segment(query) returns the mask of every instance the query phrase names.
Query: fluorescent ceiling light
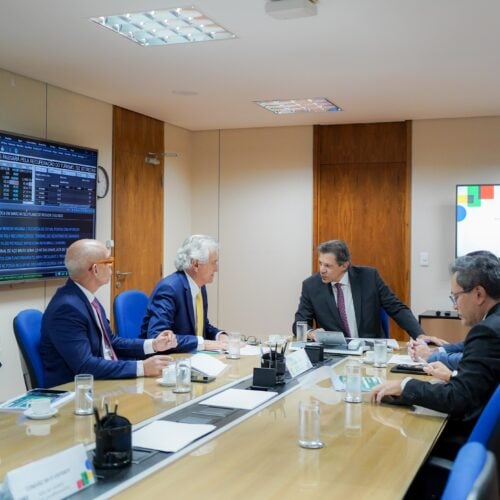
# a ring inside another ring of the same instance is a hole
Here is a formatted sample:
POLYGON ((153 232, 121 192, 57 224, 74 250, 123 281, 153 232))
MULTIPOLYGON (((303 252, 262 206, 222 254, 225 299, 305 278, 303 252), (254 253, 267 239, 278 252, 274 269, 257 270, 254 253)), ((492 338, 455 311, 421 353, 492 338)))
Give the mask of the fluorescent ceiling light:
POLYGON ((218 40, 236 38, 234 34, 217 24, 194 7, 186 8, 171 8, 166 10, 150 11, 138 13, 129 13, 90 18, 90 20, 117 33, 142 46, 154 46, 218 40))
POLYGON ((343 110, 327 99, 325 98, 307 98, 305 99, 277 100, 269 101, 254 101, 259 105, 268 110, 276 114, 291 114, 303 112, 338 112, 343 110))

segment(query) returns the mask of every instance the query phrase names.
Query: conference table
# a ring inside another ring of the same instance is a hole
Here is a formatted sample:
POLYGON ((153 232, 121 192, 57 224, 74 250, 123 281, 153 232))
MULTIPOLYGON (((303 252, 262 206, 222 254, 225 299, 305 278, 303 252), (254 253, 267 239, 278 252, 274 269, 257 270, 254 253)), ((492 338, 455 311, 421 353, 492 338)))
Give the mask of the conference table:
MULTIPOLYGON (((402 498, 444 427, 447 419, 442 416, 425 414, 402 406, 376 405, 369 402, 369 393, 363 393, 363 403, 356 404, 343 402, 343 393, 332 389, 330 378, 313 383, 302 383, 249 414, 247 418, 209 437, 191 445, 187 453, 178 452, 179 457, 113 496, 117 498, 135 499, 142 495, 153 496, 180 495, 184 498, 310 498, 314 497, 392 499, 402 498), (321 412, 321 438, 325 445, 322 449, 303 449, 298 444, 298 411, 299 401, 319 400, 321 412)), ((0 413, 0 482, 8 471, 80 443, 91 447, 94 441, 93 416, 74 416, 73 403, 60 407, 58 414, 50 420, 32 421, 19 414, 0 413)), ((260 361, 258 356, 243 356, 238 360, 228 360, 218 355, 228 366, 227 370, 213 382, 206 384, 193 384, 191 394, 174 394, 171 388, 158 386, 155 379, 138 379, 99 381, 94 382, 94 394, 97 407, 102 409, 106 403, 112 406, 118 403, 118 412, 135 424, 150 420, 192 400, 234 384, 251 374, 260 361)), ((363 375, 385 378, 403 378, 384 369, 363 365, 363 375)), ((334 370, 341 375, 344 370, 345 359, 335 365, 334 370)), ((72 383, 62 388, 72 389, 72 383)))

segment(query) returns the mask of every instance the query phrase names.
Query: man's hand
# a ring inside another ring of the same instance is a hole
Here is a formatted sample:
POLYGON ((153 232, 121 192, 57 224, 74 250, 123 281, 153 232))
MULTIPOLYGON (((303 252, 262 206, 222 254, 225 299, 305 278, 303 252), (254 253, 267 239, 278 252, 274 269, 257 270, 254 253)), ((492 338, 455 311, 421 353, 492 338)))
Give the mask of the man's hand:
POLYGON ((175 334, 170 330, 163 330, 153 341, 153 348, 155 352, 162 352, 177 347, 177 342, 175 334))
POLYGON ((423 360, 426 361, 432 352, 432 350, 428 347, 426 343, 423 343, 419 341, 410 340, 408 344, 408 354, 413 361, 419 362, 423 360))
POLYGON ((149 377, 158 377, 162 374, 162 370, 171 362, 173 362, 173 358, 169 356, 165 355, 156 355, 143 360, 144 376, 149 377))
POLYGON ((222 339, 217 341, 211 340, 205 340, 204 343, 204 350, 211 351, 222 351, 226 350, 228 345, 227 340, 224 340, 228 337, 227 336, 222 339))
POLYGON ((446 382, 449 382, 453 371, 449 369, 446 365, 441 362, 433 362, 423 367, 424 371, 430 375, 446 382))
POLYGON ((382 398, 385 396, 400 396, 402 392, 401 387, 401 380, 390 380, 373 388, 371 392, 371 401, 375 403, 381 403, 382 398))
POLYGON ((323 332, 326 331, 322 328, 318 328, 318 329, 308 331, 307 338, 313 341, 316 341, 316 338, 315 333, 319 332, 323 332))
POLYGON ((428 344, 432 343, 438 346, 442 346, 447 344, 450 343, 443 339, 433 336, 423 335, 421 335, 417 337, 417 341, 422 341, 428 344))

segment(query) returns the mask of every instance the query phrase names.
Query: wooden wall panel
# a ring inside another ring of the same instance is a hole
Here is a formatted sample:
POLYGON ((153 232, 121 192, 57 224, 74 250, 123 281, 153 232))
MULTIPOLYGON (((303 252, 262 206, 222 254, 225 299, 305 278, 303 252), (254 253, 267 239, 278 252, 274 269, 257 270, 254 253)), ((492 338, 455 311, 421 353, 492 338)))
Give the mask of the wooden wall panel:
MULTIPOLYGON (((327 126, 316 126, 315 139, 314 246, 329 239, 344 239, 350 247, 354 264, 376 266, 384 279, 401 300, 408 304, 409 294, 410 243, 409 238, 410 176, 411 170, 409 150, 411 151, 409 123, 389 123, 385 124, 374 124, 327 126)), ((402 339, 406 335, 391 321, 391 336, 402 339)), ((317 255, 313 251, 313 266, 317 271, 317 255)))

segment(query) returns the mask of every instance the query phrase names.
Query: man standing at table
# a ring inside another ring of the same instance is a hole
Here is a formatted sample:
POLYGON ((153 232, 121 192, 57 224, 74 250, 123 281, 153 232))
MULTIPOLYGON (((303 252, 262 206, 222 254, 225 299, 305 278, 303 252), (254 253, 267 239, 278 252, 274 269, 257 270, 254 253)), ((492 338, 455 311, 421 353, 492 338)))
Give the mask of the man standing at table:
MULTIPOLYGON (((390 317, 413 338, 426 338, 418 322, 408 307, 397 298, 380 276, 375 268, 352 265, 350 253, 346 243, 341 240, 330 240, 318 245, 319 263, 319 273, 314 274, 303 282, 300 300, 293 327, 294 334, 296 321, 306 321, 311 329, 314 320, 319 329, 330 331, 342 331, 346 337, 354 338, 359 337, 384 337, 379 309, 383 308, 390 317)), ((314 330, 308 336, 314 339, 314 330)))
POLYGON ((104 309, 95 296, 98 289, 110 281, 113 262, 108 249, 99 241, 88 239, 83 239, 75 242, 66 250, 65 263, 69 276, 66 284, 59 288, 47 307, 42 319, 40 351, 43 363, 46 385, 50 387, 69 382, 79 373, 93 374, 96 379, 107 379, 130 378, 144 376, 159 376, 171 358, 164 355, 158 355, 142 360, 146 355, 167 350, 176 346, 175 337, 169 332, 162 332, 155 340, 129 339, 121 338, 112 334, 104 309))
POLYGON ((159 282, 151 294, 141 329, 141 338, 155 338, 161 331, 166 330, 173 332, 177 340, 176 352, 190 352, 198 349, 217 350, 225 346, 225 333, 209 323, 207 314, 208 308, 206 285, 212 283, 215 274, 218 270, 218 244, 213 238, 203 235, 192 235, 183 242, 176 255, 175 264, 177 271, 163 279, 159 282))
POLYGON ((462 359, 458 365, 457 374, 446 383, 434 384, 410 378, 388 381, 372 389, 372 400, 378 403, 383 402, 385 397, 394 397, 403 404, 424 406, 437 411, 448 413, 453 417, 469 422, 479 415, 500 382, 500 265, 498 261, 484 256, 465 256, 457 258, 451 267, 451 298, 463 324, 472 327, 465 339, 462 359))

